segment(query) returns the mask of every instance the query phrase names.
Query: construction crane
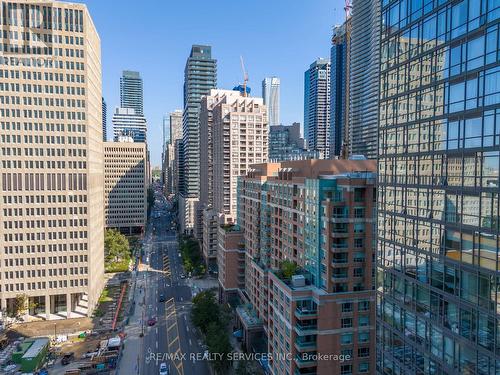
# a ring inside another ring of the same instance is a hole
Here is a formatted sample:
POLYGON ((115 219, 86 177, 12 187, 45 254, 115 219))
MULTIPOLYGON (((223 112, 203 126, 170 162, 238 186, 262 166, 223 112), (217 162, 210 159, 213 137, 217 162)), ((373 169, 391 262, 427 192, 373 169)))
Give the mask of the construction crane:
POLYGON ((346 20, 351 17, 352 11, 352 5, 351 0, 345 0, 345 4, 344 8, 346 16, 346 20))
POLYGON ((243 96, 246 97, 247 95, 247 84, 249 79, 248 74, 245 68, 243 57, 240 54, 240 58, 241 66, 242 70, 244 79, 243 88, 243 96))

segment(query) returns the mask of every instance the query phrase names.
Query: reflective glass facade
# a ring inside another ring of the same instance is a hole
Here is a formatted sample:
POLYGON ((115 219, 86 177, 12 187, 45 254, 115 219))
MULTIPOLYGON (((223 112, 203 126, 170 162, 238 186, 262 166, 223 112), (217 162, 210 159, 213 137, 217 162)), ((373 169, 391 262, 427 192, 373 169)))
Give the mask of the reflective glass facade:
POLYGON ((460 1, 430 0, 383 0, 381 15, 381 43, 379 156, 377 326, 377 369, 380 374, 500 374, 500 298, 499 243, 500 59, 499 41, 500 0, 464 0, 460 1))

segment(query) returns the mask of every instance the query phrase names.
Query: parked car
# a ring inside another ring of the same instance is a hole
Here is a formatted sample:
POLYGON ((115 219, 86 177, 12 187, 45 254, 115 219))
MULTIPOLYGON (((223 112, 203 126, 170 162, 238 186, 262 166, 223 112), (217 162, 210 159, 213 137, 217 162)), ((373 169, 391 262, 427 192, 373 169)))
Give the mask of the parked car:
POLYGON ((160 294, 159 297, 159 302, 165 302, 166 300, 166 299, 164 294, 160 294))
POLYGON ((61 362, 62 365, 67 365, 75 359, 74 354, 75 353, 71 352, 63 355, 61 362))
POLYGON ((159 374, 162 375, 169 375, 169 371, 166 363, 161 363, 160 366, 159 374))

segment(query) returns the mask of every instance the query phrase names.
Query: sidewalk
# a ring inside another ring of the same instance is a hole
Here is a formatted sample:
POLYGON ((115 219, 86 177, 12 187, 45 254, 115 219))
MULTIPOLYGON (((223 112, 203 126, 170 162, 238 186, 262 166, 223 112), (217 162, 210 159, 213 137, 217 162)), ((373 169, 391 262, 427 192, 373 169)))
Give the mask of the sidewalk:
POLYGON ((122 375, 139 374, 139 365, 141 357, 144 355, 142 348, 143 344, 143 339, 140 335, 142 330, 142 310, 139 304, 144 293, 142 290, 142 281, 139 277, 140 273, 137 273, 133 282, 132 290, 134 290, 133 295, 131 292, 129 299, 135 301, 135 305, 132 309, 132 313, 129 317, 128 325, 124 328, 125 336, 123 352, 117 368, 116 375, 122 375))

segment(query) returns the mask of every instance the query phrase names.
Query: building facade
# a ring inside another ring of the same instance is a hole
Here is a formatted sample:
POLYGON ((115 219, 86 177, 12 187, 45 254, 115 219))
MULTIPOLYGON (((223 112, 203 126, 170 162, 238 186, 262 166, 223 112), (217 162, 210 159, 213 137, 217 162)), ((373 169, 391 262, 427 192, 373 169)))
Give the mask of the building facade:
POLYGON ((103 142, 106 142, 107 138, 107 105, 103 97, 102 100, 102 126, 103 138, 103 142))
POLYGON ((329 157, 330 129, 330 60, 321 58, 311 64, 309 69, 305 73, 305 81, 304 85, 305 89, 304 98, 304 132, 308 145, 308 149, 320 152, 327 158, 329 157))
POLYGON ((262 97, 266 106, 268 110, 269 126, 276 126, 281 124, 280 119, 280 78, 276 77, 266 77, 262 82, 262 97))
POLYGON ((125 234, 139 234, 143 231, 147 218, 147 193, 148 185, 146 167, 146 143, 134 143, 130 138, 129 142, 125 141, 119 142, 106 142, 104 145, 104 169, 105 191, 105 220, 107 228, 114 228, 119 230, 125 234))
POLYGON ((164 184, 164 190, 166 194, 178 194, 178 187, 179 183, 178 181, 177 164, 178 162, 175 145, 178 140, 182 140, 182 110, 176 110, 169 114, 168 126, 169 140, 166 145, 164 159, 164 173, 165 179, 164 184))
POLYGON ((104 284, 104 203, 101 60, 100 40, 86 5, 63 2, 46 2, 35 5, 29 2, 12 0, 1 4, 2 41, 0 63, 0 135, 2 142, 0 172, 0 200, 1 204, 0 227, 1 246, 0 309, 7 313, 13 312, 17 295, 26 295, 28 302, 28 315, 49 319, 90 315, 97 303, 104 284), (25 35, 25 39, 9 38, 9 35, 25 35), (38 44, 36 34, 45 41, 38 44))
POLYGON ((243 233, 245 254, 245 288, 239 293, 243 304, 236 311, 247 348, 274 354, 269 363, 269 373, 276 375, 295 374, 344 374, 375 373, 375 299, 373 269, 374 244, 376 163, 372 161, 336 160, 306 160, 256 165, 240 180, 239 191, 238 225, 243 233), (286 274, 283 264, 296 264, 291 274, 286 274), (259 348, 260 342, 266 342, 265 348, 259 348), (337 360, 327 356, 338 354, 337 360), (314 355, 326 355, 322 360, 314 355))
POLYGON ((236 219, 237 207, 237 201, 236 197, 238 177, 245 174, 251 164, 264 162, 268 161, 268 123, 267 110, 262 98, 243 96, 241 92, 232 90, 211 90, 210 95, 203 97, 201 105, 200 122, 200 131, 201 135, 200 146, 201 152, 200 157, 201 173, 200 206, 197 214, 200 230, 195 231, 198 235, 202 246, 206 264, 213 270, 215 267, 218 242, 213 240, 217 238, 219 224, 234 223, 236 219))
POLYGON ((277 162, 289 160, 318 159, 322 158, 320 152, 312 150, 307 150, 306 142, 301 135, 300 123, 296 122, 289 126, 280 125, 274 126, 270 126, 269 137, 269 145, 268 149, 269 161, 273 162, 277 162))
POLYGON ((130 108, 134 109, 136 114, 140 116, 144 116, 143 99, 143 81, 141 77, 139 72, 133 71, 123 71, 120 80, 120 108, 130 108))
POLYGON ((120 136, 129 136, 133 138, 134 142, 146 142, 147 136, 147 122, 144 116, 137 114, 133 108, 123 108, 117 107, 113 116, 112 123, 113 121, 113 127, 114 141, 117 141, 120 136))
POLYGON ((381 0, 352 0, 351 35, 349 67, 350 71, 349 83, 350 113, 349 117, 350 147, 349 154, 364 155, 370 159, 376 159, 377 155, 379 72, 380 11, 381 0))
POLYGON ((186 215, 179 217, 181 231, 185 233, 192 233, 194 229, 196 207, 199 201, 200 151, 199 115, 201 96, 209 94, 210 90, 216 87, 217 81, 217 61, 211 57, 211 46, 193 45, 185 66, 184 95, 183 130, 183 149, 182 184, 180 193, 179 204, 184 208, 178 212, 182 212, 186 215))
POLYGON ((344 24, 334 27, 333 31, 331 53, 330 59, 331 63, 330 88, 330 157, 345 155, 348 153, 349 143, 349 70, 350 64, 348 63, 350 48, 350 25, 351 19, 349 18, 344 24))
POLYGON ((437 4, 414 3, 407 8, 399 1, 383 2, 380 21, 382 25, 380 67, 379 193, 378 214, 377 326, 378 372, 386 374, 500 374, 499 220, 500 110, 498 23, 500 15, 497 3, 489 1, 442 1, 437 4))

